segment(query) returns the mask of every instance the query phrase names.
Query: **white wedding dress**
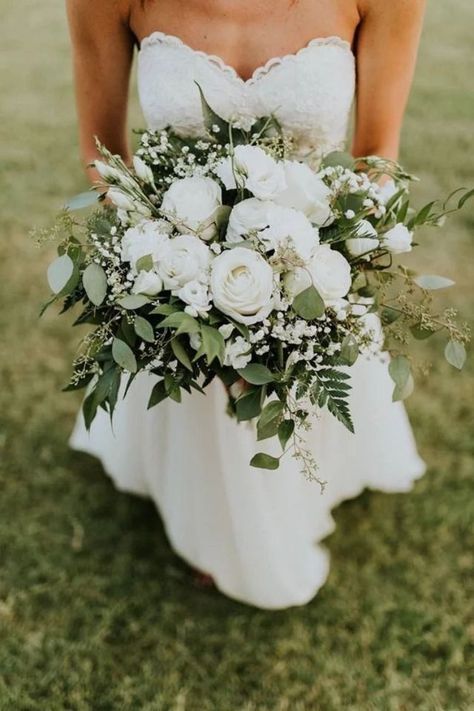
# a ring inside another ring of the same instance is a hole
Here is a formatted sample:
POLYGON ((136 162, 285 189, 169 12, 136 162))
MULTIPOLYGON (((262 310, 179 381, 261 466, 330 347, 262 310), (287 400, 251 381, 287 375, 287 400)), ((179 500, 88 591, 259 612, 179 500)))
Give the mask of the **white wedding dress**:
MULTIPOLYGON (((293 457, 285 457, 278 471, 257 470, 248 465, 255 451, 279 449, 277 444, 257 445, 252 423, 238 423, 226 414, 226 394, 221 382, 213 381, 204 397, 196 392, 178 404, 168 400, 147 412, 146 406, 155 375, 138 375, 125 400, 118 402, 112 430, 107 413, 100 410, 88 435, 80 412, 69 445, 98 457, 118 489, 152 498, 161 514, 172 548, 190 564, 212 575, 219 590, 236 600, 270 610, 308 603, 328 577, 329 553, 320 543, 334 528, 331 509, 345 499, 358 495, 365 487, 390 492, 407 492, 425 468, 419 457, 403 405, 391 402, 392 385, 385 362, 361 357, 353 368, 352 407, 357 434, 352 435, 326 411, 315 420, 307 440, 320 466, 319 476, 328 482, 323 495, 317 483, 306 481, 293 457)), ((138 67, 139 91, 145 117, 150 128, 159 129, 169 125, 186 134, 199 134, 203 130, 197 80, 211 105, 222 116, 248 122, 253 117, 275 113, 282 125, 294 138, 297 156, 312 161, 320 155, 344 146, 355 85, 355 60, 348 43, 336 37, 313 40, 298 53, 271 60, 245 81, 219 58, 191 49, 176 37, 157 32, 142 41, 138 67)))

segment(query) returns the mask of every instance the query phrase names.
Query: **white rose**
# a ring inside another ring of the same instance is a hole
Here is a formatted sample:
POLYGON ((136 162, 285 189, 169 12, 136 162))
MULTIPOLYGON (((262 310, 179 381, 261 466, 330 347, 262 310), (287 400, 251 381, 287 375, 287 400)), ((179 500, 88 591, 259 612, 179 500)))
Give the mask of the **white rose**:
POLYGON ((242 241, 250 232, 259 231, 263 229, 269 225, 269 219, 268 212, 273 203, 269 201, 260 200, 256 198, 249 198, 238 203, 234 206, 230 214, 226 236, 226 240, 231 243, 242 241))
POLYGON ((140 179, 146 183, 153 184, 154 180, 153 173, 151 169, 139 156, 135 155, 133 159, 133 164, 136 175, 140 179))
POLYGON ((259 237, 269 249, 277 249, 285 243, 288 239, 292 242, 294 249, 298 256, 306 261, 310 258, 315 248, 319 243, 319 234, 318 229, 314 227, 303 213, 292 208, 284 207, 277 205, 271 205, 268 209, 269 226, 259 233, 259 237))
POLYGON ((181 234, 168 241, 168 247, 157 266, 158 272, 162 279, 166 289, 180 289, 188 282, 197 280, 206 282, 208 278, 208 272, 211 256, 208 246, 194 235, 181 234))
POLYGON ((132 289, 132 293, 137 294, 144 294, 149 296, 153 296, 159 293, 163 287, 163 283, 159 275, 155 272, 150 270, 150 271, 141 270, 135 280, 132 289))
POLYGON ((306 268, 298 268, 293 272, 286 274, 285 283, 289 294, 292 298, 313 284, 327 305, 334 300, 346 296, 351 286, 351 275, 350 266, 344 256, 327 245, 319 245, 316 249, 306 268))
POLYGON ((329 224, 332 214, 330 204, 331 192, 324 182, 306 163, 285 160, 283 165, 287 188, 275 197, 275 201, 281 205, 294 208, 304 213, 310 221, 318 226, 329 224))
POLYGON ((273 272, 270 266, 261 255, 254 251, 241 247, 236 247, 222 253, 214 259, 211 272, 211 291, 213 300, 216 307, 239 322, 247 324, 252 324, 265 319, 272 310, 273 272))
POLYGON ((124 234, 121 244, 121 257, 122 261, 130 262, 132 269, 136 269, 137 260, 145 256, 151 256, 154 266, 162 258, 168 247, 169 239, 167 235, 163 233, 162 228, 161 221, 145 220, 141 220, 136 226, 128 229, 124 234))
POLYGON ((382 243, 384 247, 394 254, 398 254, 412 251, 412 234, 404 224, 398 222, 398 224, 382 236, 382 243))
POLYGON ((368 220, 362 219, 357 223, 355 231, 356 236, 345 241, 345 245, 350 255, 354 257, 358 257, 376 249, 379 245, 378 233, 373 226, 368 220))
POLYGON ((185 312, 192 316, 203 316, 211 307, 209 295, 207 286, 196 280, 188 282, 178 290, 174 292, 180 299, 186 303, 185 312))
POLYGON ((215 223, 217 212, 222 203, 222 196, 221 189, 217 182, 207 177, 191 177, 176 180, 164 194, 161 208, 169 219, 175 219, 177 229, 181 232, 185 233, 190 231, 197 232, 202 239, 208 240, 214 237, 217 229, 215 223))
POLYGON ((233 158, 224 158, 218 164, 215 171, 227 189, 234 189, 238 187, 244 187, 251 192, 254 196, 263 200, 270 199, 285 189, 286 184, 282 165, 278 163, 260 147, 247 145, 239 145, 235 148, 233 158))
POLYGON ((241 336, 237 336, 236 339, 226 342, 224 361, 224 365, 229 366, 237 370, 246 367, 251 360, 251 345, 241 336))

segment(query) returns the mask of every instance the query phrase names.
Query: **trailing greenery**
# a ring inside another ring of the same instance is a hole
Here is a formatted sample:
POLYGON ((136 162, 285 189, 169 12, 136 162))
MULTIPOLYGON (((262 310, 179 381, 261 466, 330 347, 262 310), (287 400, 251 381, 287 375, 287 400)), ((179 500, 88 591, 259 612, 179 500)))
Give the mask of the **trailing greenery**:
MULTIPOLYGON (((66 31, 60 2, 7 3, 2 16, 2 96, 0 202, 2 252, 0 290, 0 381, 0 710, 5 711, 307 711, 468 711, 472 708, 473 642, 473 526, 472 357, 461 375, 447 365, 433 340, 420 341, 420 350, 436 376, 425 381, 420 374, 417 391, 407 402, 422 454, 430 469, 409 496, 367 493, 335 510, 336 532, 326 541, 332 557, 329 582, 309 605, 280 612, 266 612, 238 604, 214 591, 195 588, 189 568, 171 550, 153 504, 115 490, 94 458, 68 450, 66 443, 82 394, 57 394, 68 375, 67 360, 73 357, 76 336, 50 312, 39 322, 37 304, 45 292, 44 270, 54 251, 37 250, 26 236, 32 224, 47 226, 64 196, 83 191, 74 141, 76 133, 66 31), (26 17, 35 31, 21 32, 26 17)), ((416 81, 404 133, 403 163, 422 178, 418 204, 455 186, 472 184, 471 168, 474 58, 471 48, 474 7, 469 0, 430 3, 416 81)), ((472 208, 452 220, 449 233, 440 241, 435 232, 425 232, 431 251, 430 273, 443 273, 457 282, 452 295, 462 316, 472 315, 472 208)))

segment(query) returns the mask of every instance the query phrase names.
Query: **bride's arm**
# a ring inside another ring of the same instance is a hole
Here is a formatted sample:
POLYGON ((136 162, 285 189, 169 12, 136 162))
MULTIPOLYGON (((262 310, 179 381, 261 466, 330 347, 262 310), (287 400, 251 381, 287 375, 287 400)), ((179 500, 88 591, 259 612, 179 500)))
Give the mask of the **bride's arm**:
POLYGON ((360 4, 361 21, 356 42, 357 78, 356 123, 352 151, 355 156, 377 154, 387 158, 397 159, 403 118, 413 77, 426 0, 363 0, 360 4))
MULTIPOLYGON (((127 116, 128 90, 133 53, 134 40, 128 24, 126 3, 121 1, 113 2, 98 0, 66 0, 68 18, 73 49, 76 98, 79 122, 79 134, 81 158, 86 166, 97 157, 94 135, 113 152, 122 155, 126 160, 130 156, 126 130, 127 116)), ((95 171, 88 169, 90 180, 96 179, 95 171)))

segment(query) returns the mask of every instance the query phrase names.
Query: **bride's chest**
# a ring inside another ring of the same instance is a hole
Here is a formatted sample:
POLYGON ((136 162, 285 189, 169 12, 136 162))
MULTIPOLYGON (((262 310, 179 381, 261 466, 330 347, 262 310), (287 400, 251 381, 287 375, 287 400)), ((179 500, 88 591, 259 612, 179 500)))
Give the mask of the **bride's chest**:
POLYGON ((192 49, 175 36, 156 32, 143 40, 139 54, 138 81, 141 104, 148 124, 151 128, 160 129, 168 125, 185 134, 199 135, 203 130, 200 99, 196 83, 200 85, 208 102, 214 110, 225 118, 239 121, 247 127, 254 118, 270 114, 276 115, 285 130, 292 133, 300 153, 316 148, 320 154, 338 148, 345 138, 350 108, 354 94, 355 78, 354 57, 348 43, 338 37, 316 38, 295 53, 272 59, 256 69, 250 78, 243 80, 234 69, 215 56, 192 49))

